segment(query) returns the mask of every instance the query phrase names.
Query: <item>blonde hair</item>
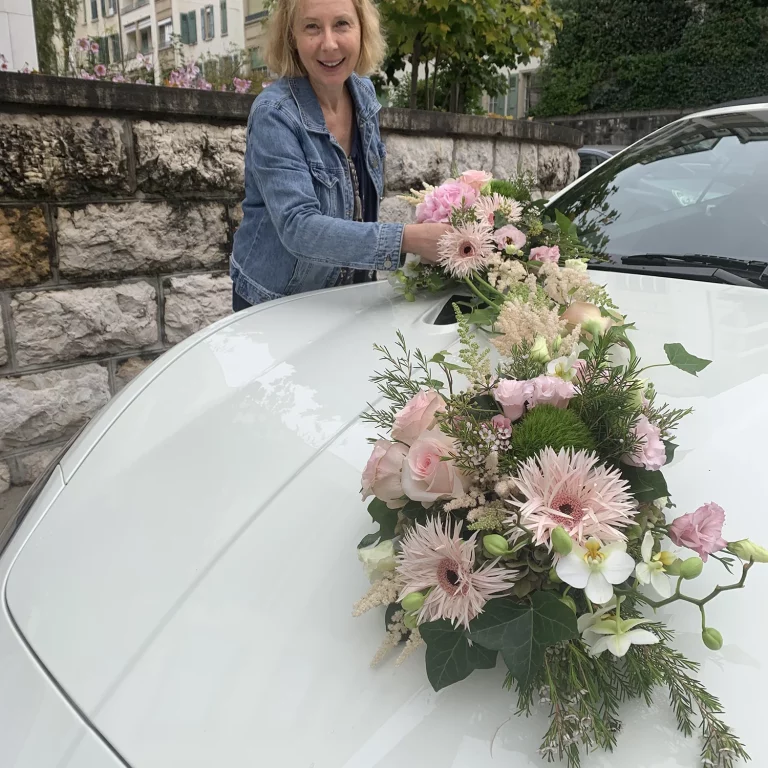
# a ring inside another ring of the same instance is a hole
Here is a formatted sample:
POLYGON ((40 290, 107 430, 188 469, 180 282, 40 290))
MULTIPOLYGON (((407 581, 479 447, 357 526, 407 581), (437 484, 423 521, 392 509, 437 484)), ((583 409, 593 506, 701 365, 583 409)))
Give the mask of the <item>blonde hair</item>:
MULTIPOLYGON (((298 55, 293 32, 293 27, 298 14, 302 0, 276 0, 268 24, 268 37, 264 60, 269 69, 279 76, 296 77, 303 76, 305 72, 298 55)), ((371 0, 352 0, 361 28, 361 42, 360 55, 354 71, 364 76, 374 73, 379 67, 385 55, 386 45, 380 26, 380 17, 378 9, 371 0)))

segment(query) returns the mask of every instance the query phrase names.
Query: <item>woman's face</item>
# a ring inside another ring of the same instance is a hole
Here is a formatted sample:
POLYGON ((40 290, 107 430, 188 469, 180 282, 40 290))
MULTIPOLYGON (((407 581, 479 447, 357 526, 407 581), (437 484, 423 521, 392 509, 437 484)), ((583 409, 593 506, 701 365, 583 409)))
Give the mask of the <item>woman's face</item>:
POLYGON ((341 86, 350 77, 356 66, 360 55, 361 39, 360 23, 352 0, 303 0, 293 30, 299 57, 310 79, 314 84, 330 87, 341 86))

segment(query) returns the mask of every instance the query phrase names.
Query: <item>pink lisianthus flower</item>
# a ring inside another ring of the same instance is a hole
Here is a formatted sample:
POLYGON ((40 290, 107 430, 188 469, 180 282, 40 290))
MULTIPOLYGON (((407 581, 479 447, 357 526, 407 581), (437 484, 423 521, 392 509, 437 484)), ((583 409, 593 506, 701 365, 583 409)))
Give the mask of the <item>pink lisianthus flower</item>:
POLYGON ((719 551, 726 547, 728 542, 722 538, 722 530, 725 518, 724 510, 718 505, 714 503, 710 503, 701 507, 694 512, 685 514, 674 521, 669 530, 669 537, 674 544, 688 548, 696 552, 705 563, 708 559, 708 555, 719 551))
POLYGON ((505 416, 501 414, 496 414, 491 420, 493 426, 497 431, 502 432, 506 432, 507 430, 511 430, 511 420, 505 416))
POLYGON ((458 177, 457 181, 465 184, 473 188, 479 194, 483 187, 491 181, 493 177, 490 173, 478 170, 467 170, 458 177))
POLYGON ((557 376, 541 375, 532 380, 533 390, 532 406, 548 404, 561 409, 567 408, 569 401, 576 395, 576 389, 572 382, 563 379, 557 376))
POLYGON ((540 246, 531 249, 530 256, 530 260, 545 263, 551 263, 558 264, 560 257, 560 251, 559 246, 548 247, 546 246, 540 246))
POLYGON ((423 202, 416 207, 416 217, 417 223, 448 223, 454 208, 470 208, 474 206, 479 194, 474 188, 460 181, 446 183, 427 194, 423 202))
POLYGON ((623 454, 622 461, 626 464, 651 470, 659 470, 666 462, 666 450, 661 438, 661 431, 656 425, 652 424, 645 415, 641 415, 634 428, 634 433, 640 442, 633 454, 623 454))
POLYGON ((445 412, 445 402, 437 391, 431 389, 421 391, 411 398, 408 402, 395 416, 391 433, 393 439, 411 446, 424 432, 433 428, 437 422, 437 414, 445 412))
POLYGON ((498 383, 493 392, 495 400, 501 405, 505 417, 514 422, 523 416, 527 407, 532 405, 534 393, 534 386, 531 380, 522 381, 510 379, 504 379, 498 383))
POLYGON ((512 244, 517 249, 521 249, 525 244, 527 240, 526 235, 514 225, 509 224, 497 230, 494 234, 494 239, 499 250, 503 250, 508 244, 512 244))
POLYGON ((369 496, 374 495, 386 503, 389 508, 394 509, 405 506, 405 502, 401 498, 404 494, 402 483, 402 470, 405 458, 408 452, 408 448, 402 444, 379 439, 375 444, 371 455, 362 474, 362 497, 365 501, 369 496))

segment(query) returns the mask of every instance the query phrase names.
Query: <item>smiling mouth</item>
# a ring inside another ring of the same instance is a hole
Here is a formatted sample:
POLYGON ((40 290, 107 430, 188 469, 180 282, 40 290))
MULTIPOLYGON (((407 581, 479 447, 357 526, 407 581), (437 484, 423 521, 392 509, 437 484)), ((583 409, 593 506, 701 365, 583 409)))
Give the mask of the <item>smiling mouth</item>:
POLYGON ((335 62, 329 62, 317 61, 323 68, 331 70, 338 68, 345 60, 345 57, 335 62))

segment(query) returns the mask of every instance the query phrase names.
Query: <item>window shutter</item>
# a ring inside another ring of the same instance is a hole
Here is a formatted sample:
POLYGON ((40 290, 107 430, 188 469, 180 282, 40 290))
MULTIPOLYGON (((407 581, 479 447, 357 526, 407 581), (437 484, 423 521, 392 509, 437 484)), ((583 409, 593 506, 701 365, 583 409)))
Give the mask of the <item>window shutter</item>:
POLYGON ((200 9, 200 30, 201 40, 207 40, 207 28, 205 14, 205 9, 204 7, 200 9))
POLYGON ((223 36, 228 34, 228 26, 227 9, 226 0, 220 0, 221 33, 223 36))
POLYGON ((92 20, 94 20, 98 19, 98 4, 97 0, 91 0, 91 14, 92 20))
POLYGON ((185 44, 189 44, 190 40, 188 20, 186 13, 180 13, 181 42, 185 44))
POLYGON ((190 44, 196 44, 198 40, 197 33, 196 14, 193 10, 188 14, 190 44))
POLYGON ((101 0, 101 10, 103 19, 107 15, 106 8, 106 2, 105 0, 101 0))
POLYGON ((212 5, 207 8, 210 23, 209 26, 209 39, 213 39, 215 36, 215 25, 214 8, 212 5))

